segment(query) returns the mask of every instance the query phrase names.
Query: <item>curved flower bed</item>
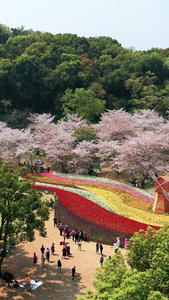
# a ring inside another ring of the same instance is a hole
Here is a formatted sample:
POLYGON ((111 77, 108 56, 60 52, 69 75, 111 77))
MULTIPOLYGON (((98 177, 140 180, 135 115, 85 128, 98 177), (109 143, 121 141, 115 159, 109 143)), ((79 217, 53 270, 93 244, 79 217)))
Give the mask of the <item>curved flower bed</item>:
POLYGON ((69 177, 62 175, 55 175, 51 173, 40 173, 41 176, 47 178, 48 178, 57 184, 58 181, 58 184, 63 183, 72 185, 73 184, 77 184, 99 186, 101 185, 102 186, 115 188, 126 192, 131 194, 136 197, 145 201, 153 205, 154 201, 154 196, 143 190, 138 190, 138 188, 134 188, 129 186, 125 184, 120 183, 115 181, 106 179, 103 181, 102 182, 103 178, 96 178, 95 180, 91 179, 79 179, 79 175, 75 178, 69 177))
POLYGON ((110 206, 104 202, 98 197, 94 194, 90 192, 89 191, 74 187, 61 186, 57 185, 38 182, 35 182, 34 185, 37 186, 42 186, 46 188, 46 189, 50 188, 54 188, 67 191, 81 196, 89 200, 106 209, 117 214, 119 214, 110 206))
POLYGON ((169 216, 159 215, 143 210, 144 205, 148 211, 155 200, 151 198, 151 195, 142 190, 128 186, 124 184, 118 183, 113 180, 101 178, 93 178, 85 176, 79 176, 75 179, 75 175, 62 174, 56 175, 49 173, 42 173, 38 175, 29 176, 30 179, 39 181, 33 185, 34 188, 47 189, 52 192, 56 192, 59 197, 58 210, 58 216, 61 220, 71 224, 73 229, 79 227, 84 230, 88 230, 91 239, 92 237, 97 235, 97 240, 106 243, 112 243, 112 237, 120 236, 123 238, 132 236, 133 234, 141 229, 146 230, 150 224, 156 231, 167 222, 169 222, 169 216), (78 227, 76 221, 78 219, 78 227))
MULTIPOLYGON (((146 195, 129 187, 130 186, 109 182, 78 179, 54 175, 50 173, 41 173, 42 176, 35 176, 31 179, 47 182, 45 183, 36 182, 33 186, 34 188, 47 189, 52 192, 56 192, 59 197, 58 210, 58 217, 64 222, 71 224, 72 228, 77 228, 77 224, 76 220, 78 220, 78 227, 80 230, 79 226, 84 230, 88 230, 89 237, 92 238, 97 236, 97 240, 103 242, 112 244, 112 238, 119 236, 123 238, 132 236, 137 231, 141 229, 146 230, 150 223, 154 229, 157 230, 163 225, 165 221, 157 222, 151 219, 145 218, 145 213, 126 204, 123 202, 128 202, 128 200, 138 202, 137 197, 141 198, 140 202, 151 206, 154 200, 151 198, 146 197, 146 195), (160 226, 154 226, 158 224, 160 226)), ((154 214, 147 212, 148 216, 150 215, 154 216, 154 214)))
MULTIPOLYGON (((146 211, 132 207, 124 203, 124 201, 132 196, 121 191, 119 196, 119 190, 115 189, 108 188, 108 190, 104 187, 94 187, 79 185, 79 189, 76 188, 59 186, 51 184, 45 184, 37 182, 35 185, 43 186, 47 188, 52 187, 65 190, 79 195, 85 198, 110 211, 133 220, 149 225, 158 226, 162 227, 165 223, 169 222, 169 216, 156 214, 146 211), (87 190, 82 189, 81 191, 80 187, 84 188, 87 190)), ((142 204, 148 205, 148 203, 142 201, 142 204)), ((141 200, 134 197, 134 201, 135 200, 141 200)))
MULTIPOLYGON (((52 187, 48 187, 48 189, 54 193, 56 191, 59 198, 59 201, 70 211, 74 214, 87 221, 95 223, 110 230, 116 231, 124 234, 133 235, 137 231, 141 229, 146 230, 149 225, 141 223, 116 214, 108 211, 107 210, 79 195, 52 187)), ((33 188, 42 189, 46 189, 46 186, 31 185, 33 188)), ((161 227, 151 226, 156 230, 157 230, 161 227)))
MULTIPOLYGON (((157 214, 129 206, 129 205, 125 204, 120 195, 115 194, 114 189, 113 190, 109 188, 108 191, 104 186, 104 189, 95 187, 85 186, 85 189, 91 192, 97 196, 105 203, 112 207, 115 211, 121 215, 133 220, 137 221, 141 223, 145 223, 149 225, 160 226, 162 227, 164 224, 169 222, 169 216, 157 214)), ((80 187, 84 187, 81 184, 80 187)))
MULTIPOLYGON (((120 185, 118 183, 118 190, 117 185, 111 184, 111 186, 106 186, 97 180, 97 185, 93 185, 93 181, 90 181, 91 184, 86 184, 86 180, 83 180, 84 184, 81 183, 82 179, 78 185, 78 180, 74 178, 76 182, 71 183, 72 178, 65 177, 67 186, 67 179, 69 179, 68 183, 72 186, 76 184, 76 188, 86 190, 92 193, 84 195, 85 197, 110 211, 112 211, 118 214, 126 217, 133 220, 150 225, 158 226, 162 226, 169 221, 169 216, 156 214, 150 212, 151 203, 152 199, 148 198, 144 195, 144 200, 140 199, 133 195, 133 190, 129 187, 122 187, 122 189, 119 189, 120 185), (135 202, 133 205, 126 205, 129 203, 135 202), (124 189, 130 192, 130 194, 122 190, 124 189), (148 210, 147 212, 143 210, 148 210)), ((45 181, 64 184, 64 182, 53 178, 58 177, 50 173, 42 173, 43 177, 39 176, 35 177, 38 179, 42 179, 45 181), (44 177, 44 176, 48 176, 48 178, 44 177)), ((80 195, 84 194, 84 190, 82 193, 81 190, 77 193, 80 195)), ((136 192, 140 195, 142 193, 136 192)), ((62 176, 62 180, 64 179, 62 176)))
POLYGON ((59 200, 57 209, 58 213, 57 216, 60 221, 61 219, 64 224, 69 224, 70 226, 70 230, 73 229, 85 230, 86 231, 88 240, 90 240, 112 245, 116 239, 116 237, 120 237, 121 239, 121 245, 125 244, 124 243, 124 239, 126 238, 130 238, 132 236, 125 233, 124 234, 120 232, 111 230, 97 224, 93 222, 90 222, 80 217, 68 210, 59 200))
POLYGON ((63 179, 68 178, 78 180, 87 180, 91 182, 91 181, 95 183, 100 182, 103 186, 104 181, 106 183, 113 183, 122 186, 124 186, 131 189, 136 191, 136 193, 139 192, 142 194, 146 195, 147 197, 154 198, 154 196, 149 193, 145 190, 140 189, 138 192, 138 188, 134 187, 119 181, 113 180, 108 178, 98 177, 93 177, 84 175, 80 175, 64 174, 52 172, 48 177, 54 176, 59 178, 60 177, 65 178, 63 179))

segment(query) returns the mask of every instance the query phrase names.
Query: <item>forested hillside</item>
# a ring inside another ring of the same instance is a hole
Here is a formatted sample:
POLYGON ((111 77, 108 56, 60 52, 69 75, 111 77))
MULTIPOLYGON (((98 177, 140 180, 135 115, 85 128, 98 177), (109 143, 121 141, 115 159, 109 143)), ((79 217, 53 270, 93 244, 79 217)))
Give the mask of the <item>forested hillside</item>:
POLYGON ((50 113, 55 116, 56 120, 64 117, 67 113, 73 113, 82 116, 90 122, 95 124, 99 119, 102 112, 108 110, 123 108, 129 112, 141 109, 154 109, 164 117, 168 119, 169 97, 169 49, 153 49, 146 51, 134 51, 123 48, 117 40, 105 36, 86 38, 71 34, 52 34, 39 32, 22 28, 14 28, 10 29, 6 26, 0 24, 0 121, 6 121, 11 127, 26 127, 25 121, 27 116, 30 112, 34 113, 50 113))

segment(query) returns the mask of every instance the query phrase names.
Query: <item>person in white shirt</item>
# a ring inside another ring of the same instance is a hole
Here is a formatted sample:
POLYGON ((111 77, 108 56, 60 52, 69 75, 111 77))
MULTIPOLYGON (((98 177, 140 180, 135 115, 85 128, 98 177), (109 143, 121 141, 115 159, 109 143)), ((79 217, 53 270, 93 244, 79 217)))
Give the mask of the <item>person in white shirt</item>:
POLYGON ((118 249, 119 251, 120 243, 120 239, 118 236, 116 239, 116 243, 112 244, 114 245, 115 253, 117 253, 118 249))

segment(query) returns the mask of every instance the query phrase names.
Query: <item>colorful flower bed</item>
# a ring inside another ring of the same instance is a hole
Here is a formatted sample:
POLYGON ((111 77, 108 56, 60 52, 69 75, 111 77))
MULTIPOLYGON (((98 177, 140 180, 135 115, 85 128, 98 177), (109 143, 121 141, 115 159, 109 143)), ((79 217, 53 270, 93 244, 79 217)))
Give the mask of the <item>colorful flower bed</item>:
MULTIPOLYGON (((59 198, 59 201, 70 211, 74 214, 86 220, 87 221, 95 223, 106 228, 110 230, 116 231, 130 235, 133 235, 137 231, 141 229, 146 230, 148 225, 129 219, 111 212, 88 200, 79 195, 52 187, 48 187, 48 190, 52 191, 53 193, 56 192, 59 198)), ((33 188, 42 189, 46 189, 46 186, 32 185, 33 188)), ((154 229, 158 230, 160 227, 153 226, 154 229)))
POLYGON ((145 201, 153 205, 154 201, 154 196, 143 190, 137 188, 131 187, 125 184, 112 180, 103 178, 93 178, 95 179, 94 181, 92 176, 89 181, 89 177, 87 176, 86 178, 88 179, 84 179, 83 176, 77 176, 73 178, 72 179, 73 174, 69 179, 68 175, 64 177, 64 175, 59 175, 58 177, 58 174, 55 175, 51 173, 40 173, 40 175, 48 179, 50 183, 50 179, 54 180, 53 183, 58 181, 63 184, 77 184, 99 186, 116 188, 120 190, 124 191, 131 194, 136 197, 145 201), (83 179, 80 178, 82 177, 83 179))
MULTIPOLYGON (((66 186, 69 181, 70 186, 76 185, 77 187, 92 193, 84 195, 84 191, 78 192, 78 194, 83 196, 90 200, 107 209, 118 214, 126 217, 133 220, 150 225, 158 226, 162 226, 169 221, 169 216, 156 214, 150 212, 150 207, 152 207, 151 201, 155 201, 154 200, 143 195, 140 191, 136 191, 128 186, 123 186, 121 191, 119 183, 114 185, 114 183, 110 184, 110 179, 108 185, 103 182, 99 182, 97 179, 97 184, 94 186, 93 177, 91 181, 87 180, 74 178, 68 178, 66 174, 65 181, 66 179, 66 186), (134 194, 143 196, 143 199, 137 198, 134 194), (129 205, 125 203, 127 202, 134 203, 134 205, 129 205), (124 188, 127 192, 123 192, 124 188), (72 179, 75 182, 71 182, 72 179), (80 183, 83 181, 83 184, 80 183)), ((62 174, 62 181, 61 176, 57 176, 50 173, 42 173, 43 177, 39 176, 37 177, 38 181, 41 178, 47 182, 58 183, 64 183, 64 178, 62 174), (48 175, 48 178, 44 177, 48 175)))
POLYGON ((78 219, 78 227, 82 225, 81 229, 89 228, 89 234, 98 238, 98 233, 102 242, 112 243, 112 237, 120 236, 124 238, 132 236, 137 231, 141 229, 146 230, 149 224, 150 225, 157 230, 167 222, 169 221, 169 216, 159 215, 149 212, 154 200, 147 192, 133 188, 124 184, 118 183, 113 180, 100 178, 87 177, 79 176, 75 178, 75 175, 42 173, 37 176, 31 174, 29 178, 36 181, 33 187, 41 189, 47 189, 52 192, 56 191, 59 197, 58 210, 58 217, 61 217, 62 221, 65 217, 69 220, 71 225, 77 227, 77 223, 74 221, 78 219))
MULTIPOLYGON (((115 211, 121 215, 133 220, 137 221, 141 223, 145 223, 149 225, 160 226, 162 227, 165 223, 169 222, 169 216, 157 214, 133 207, 130 206, 124 203, 122 199, 122 193, 120 198, 120 193, 118 196, 118 190, 114 191, 114 189, 112 189, 104 187, 104 190, 103 188, 93 187, 88 186, 84 188, 97 196, 105 203, 112 207, 114 211, 115 211)), ((123 195, 124 197, 124 192, 123 195)), ((147 202, 146 205, 148 204, 147 202)))
POLYGON ((132 236, 125 233, 124 234, 120 232, 111 230, 97 224, 93 222, 90 222, 74 214, 69 210, 59 201, 58 204, 58 210, 57 208, 58 214, 57 216, 60 221, 61 219, 64 224, 69 224, 70 226, 70 230, 76 228, 80 230, 84 230, 86 231, 88 240, 90 240, 112 245, 118 235, 121 239, 121 245, 125 244, 124 243, 124 239, 126 238, 130 238, 132 236))
MULTIPOLYGON (((99 197, 102 193, 102 191, 105 191, 110 192, 111 197, 111 204, 113 203, 112 199, 116 198, 118 195, 118 200, 120 196, 120 198, 124 203, 132 207, 134 207, 142 210, 149 211, 152 209, 152 205, 151 204, 128 193, 121 190, 109 187, 97 186, 95 187, 79 185, 77 185, 77 187, 82 188, 88 191, 90 190, 92 193, 95 193, 94 187, 97 190, 99 189, 100 193, 99 197)), ((109 202, 104 200, 105 204, 109 202)))
POLYGON ((50 188, 54 188, 67 191, 72 193, 77 194, 93 202, 102 207, 103 207, 108 210, 117 214, 118 214, 114 209, 107 204, 102 201, 102 200, 92 193, 88 191, 80 189, 81 188, 62 186, 51 184, 46 184, 39 182, 35 182, 34 185, 37 186, 41 186, 47 189, 50 188))
POLYGON ((81 179, 81 178, 85 177, 83 176, 78 176, 75 178, 70 177, 69 179, 67 174, 65 174, 65 178, 63 175, 55 175, 51 173, 40 173, 40 175, 29 174, 26 179, 31 179, 34 181, 49 183, 58 184, 56 185, 76 186, 77 184, 98 186, 115 188, 119 190, 124 191, 140 199, 153 205, 154 201, 154 196, 143 190, 138 190, 138 188, 131 187, 125 184, 123 184, 113 180, 101 178, 100 177, 98 181, 98 178, 93 181, 93 178, 89 180, 90 179, 81 179), (80 177, 80 179, 78 179, 78 177, 80 177), (105 181, 102 180, 104 179, 105 181))

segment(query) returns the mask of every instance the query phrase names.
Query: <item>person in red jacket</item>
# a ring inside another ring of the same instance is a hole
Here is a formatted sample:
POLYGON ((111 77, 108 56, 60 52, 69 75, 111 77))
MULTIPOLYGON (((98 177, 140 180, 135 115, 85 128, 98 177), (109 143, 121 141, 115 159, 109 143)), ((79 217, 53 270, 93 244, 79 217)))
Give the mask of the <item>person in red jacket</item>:
POLYGON ((37 256, 35 252, 33 256, 33 262, 35 266, 37 263, 37 256))

